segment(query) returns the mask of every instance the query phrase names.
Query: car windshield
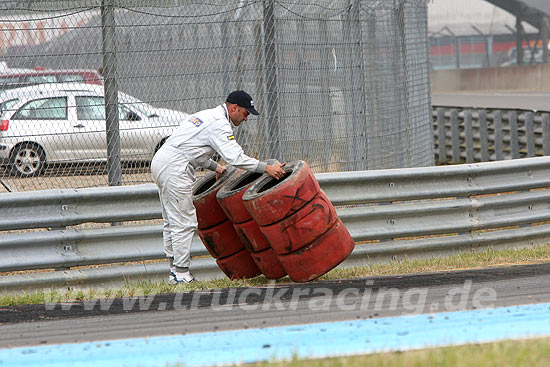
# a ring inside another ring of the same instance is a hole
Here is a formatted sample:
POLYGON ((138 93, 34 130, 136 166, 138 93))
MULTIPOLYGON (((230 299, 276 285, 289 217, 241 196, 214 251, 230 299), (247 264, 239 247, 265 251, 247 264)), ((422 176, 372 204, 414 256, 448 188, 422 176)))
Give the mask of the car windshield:
POLYGON ((0 77, 0 93, 1 93, 7 90, 17 88, 21 86, 21 82, 19 78, 20 77, 0 77))
POLYGON ((84 76, 80 74, 60 74, 62 75, 58 75, 57 77, 60 82, 80 82, 84 81, 84 76))
POLYGON ((32 76, 27 76, 24 81, 28 83, 26 84, 33 84, 52 83, 56 83, 57 81, 56 77, 53 75, 36 75, 32 76))
POLYGON ((157 114, 157 108, 145 102, 141 101, 134 97, 122 92, 119 92, 120 100, 119 102, 125 105, 131 106, 146 116, 151 117, 157 114))

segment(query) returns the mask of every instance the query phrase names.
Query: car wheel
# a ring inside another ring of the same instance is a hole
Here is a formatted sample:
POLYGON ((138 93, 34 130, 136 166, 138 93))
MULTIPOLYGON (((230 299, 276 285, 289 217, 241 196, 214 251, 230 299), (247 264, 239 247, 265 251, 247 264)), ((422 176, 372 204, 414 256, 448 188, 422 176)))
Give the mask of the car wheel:
POLYGON ((166 138, 168 137, 164 138, 159 142, 155 148, 153 156, 155 153, 156 155, 156 153, 162 146, 168 138, 166 138))
POLYGON ((24 143, 15 147, 11 154, 10 163, 12 174, 22 177, 30 177, 38 175, 43 171, 45 164, 45 154, 42 148, 36 144, 32 143, 24 143))

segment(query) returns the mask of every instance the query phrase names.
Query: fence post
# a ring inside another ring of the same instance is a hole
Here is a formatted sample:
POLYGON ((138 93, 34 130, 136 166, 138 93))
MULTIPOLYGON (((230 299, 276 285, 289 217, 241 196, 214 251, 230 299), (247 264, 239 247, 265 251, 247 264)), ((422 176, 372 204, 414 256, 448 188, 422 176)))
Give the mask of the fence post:
MULTIPOLYGON (((323 93, 321 93, 322 104, 321 108, 321 112, 323 116, 322 127, 324 131, 329 131, 332 136, 332 130, 333 120, 331 115, 332 107, 331 109, 330 87, 331 83, 330 78, 329 53, 330 51, 328 46, 329 41, 327 20, 322 19, 318 21, 318 30, 322 46, 321 49, 321 86, 323 93)), ((325 169, 328 173, 330 165, 332 150, 332 145, 328 141, 324 146, 325 169)))
MULTIPOLYGON (((263 68, 265 64, 263 44, 262 26, 261 22, 254 25, 254 39, 255 43, 254 50, 254 62, 255 70, 254 75, 255 89, 259 95, 255 96, 256 100, 261 112, 259 116, 256 116, 258 128, 257 133, 258 141, 264 142, 268 142, 266 127, 266 114, 261 111, 265 111, 264 100, 265 102, 264 95, 265 90, 263 89, 265 78, 263 68)), ((257 146, 255 149, 261 150, 261 146, 257 146)))
MULTIPOLYGON (((376 93, 375 89, 371 88, 373 84, 373 79, 365 78, 364 73, 368 73, 371 68, 368 67, 370 60, 375 54, 375 47, 372 55, 367 52, 365 61, 362 54, 363 43, 361 37, 361 25, 360 4, 359 0, 349 0, 347 12, 343 16, 343 37, 342 42, 348 45, 345 48, 347 62, 345 75, 346 83, 350 86, 344 90, 345 102, 350 111, 354 111, 350 117, 350 122, 346 127, 346 133, 352 137, 352 144, 347 147, 349 159, 352 163, 349 169, 356 170, 365 170, 369 168, 368 163, 368 134, 366 130, 366 118, 368 100, 365 91, 367 87, 370 91, 370 95, 376 93), (361 113, 354 113, 359 110, 365 112, 361 113)), ((374 120, 374 104, 369 112, 374 120)), ((375 41, 371 38, 366 46, 371 48, 370 44, 375 41)))
POLYGON ((282 160, 284 158, 281 153, 280 144, 280 131, 278 107, 279 109, 278 92, 277 63, 276 40, 276 34, 274 10, 274 0, 264 0, 263 18, 264 28, 265 63, 266 79, 265 87, 267 124, 268 133, 270 141, 269 149, 271 158, 282 160))
POLYGON ((400 135, 397 143, 401 146, 406 147, 407 154, 401 158, 397 158, 391 163, 400 167, 410 167, 412 163, 411 158, 412 145, 409 126, 411 119, 410 120, 409 102, 410 104, 409 85, 409 64, 407 60, 408 55, 407 50, 407 35, 406 24, 407 20, 406 15, 405 3, 403 0, 397 7, 397 12, 396 17, 398 32, 393 33, 396 39, 395 43, 398 47, 400 63, 399 64, 401 70, 394 70, 395 79, 398 84, 401 77, 404 88, 395 88, 396 92, 396 101, 402 101, 404 108, 402 108, 399 128, 406 132, 406 136, 400 135))
POLYGON ((456 64, 456 68, 459 69, 460 69, 460 40, 458 36, 453 35, 455 42, 455 50, 456 64))
POLYGON ((121 161, 118 108, 118 90, 116 78, 116 55, 115 26, 114 9, 113 0, 102 0, 101 12, 102 32, 104 85, 105 101, 106 131, 108 180, 110 186, 118 186, 122 184, 121 161))
MULTIPOLYGON (((232 49, 228 50, 224 50, 229 54, 231 53, 231 55, 223 55, 228 57, 222 57, 222 71, 223 75, 222 79, 223 91, 223 96, 227 96, 234 89, 234 83, 231 83, 230 76, 232 69, 230 64, 233 60, 232 49)), ((230 34, 230 28, 227 20, 222 21, 220 25, 221 29, 221 41, 222 47, 226 47, 230 44, 228 39, 231 39, 230 34)))
MULTIPOLYGON (((311 125, 313 120, 308 118, 307 107, 307 98, 306 93, 300 93, 298 97, 299 101, 299 114, 303 117, 302 126, 302 134, 303 140, 301 143, 301 155, 303 160, 309 159, 308 155, 312 153, 312 147, 310 133, 316 129, 311 129, 311 125)), ((306 83, 307 84, 305 72, 306 68, 306 62, 303 52, 299 52, 297 56, 299 68, 303 71, 299 73, 298 82, 299 91, 307 91, 306 83)), ((299 41, 298 42, 303 45, 305 44, 305 26, 303 20, 297 24, 299 41)), ((353 160, 348 158, 351 162, 353 160)))

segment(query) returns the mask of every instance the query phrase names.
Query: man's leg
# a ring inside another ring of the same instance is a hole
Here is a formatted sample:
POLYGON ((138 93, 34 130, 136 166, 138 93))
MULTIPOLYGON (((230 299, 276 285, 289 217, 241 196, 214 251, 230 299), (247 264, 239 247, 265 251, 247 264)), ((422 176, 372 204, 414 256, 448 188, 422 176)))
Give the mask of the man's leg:
POLYGON ((169 269, 170 267, 169 281, 174 281, 176 269, 173 264, 174 256, 173 252, 169 219, 165 207, 167 206, 166 181, 169 176, 166 168, 170 163, 169 159, 165 160, 162 152, 158 152, 158 156, 155 156, 151 164, 151 174, 154 181, 158 188, 162 214, 163 224, 163 248, 166 256, 169 260, 169 269))
POLYGON ((197 227, 197 222, 195 209, 193 204, 192 189, 194 178, 190 172, 186 170, 185 174, 179 175, 168 180, 166 186, 166 195, 162 195, 169 198, 165 202, 164 208, 169 223, 170 235, 174 260, 173 263, 176 268, 176 274, 187 272, 190 266, 190 256, 192 240, 197 227))
MULTIPOLYGON (((171 228, 168 214, 165 208, 169 203, 163 201, 163 194, 160 195, 161 201, 162 210, 163 226, 163 241, 164 251, 168 259, 173 259, 174 258, 172 241, 171 228)), ((169 266, 173 267, 173 261, 171 261, 169 266)))

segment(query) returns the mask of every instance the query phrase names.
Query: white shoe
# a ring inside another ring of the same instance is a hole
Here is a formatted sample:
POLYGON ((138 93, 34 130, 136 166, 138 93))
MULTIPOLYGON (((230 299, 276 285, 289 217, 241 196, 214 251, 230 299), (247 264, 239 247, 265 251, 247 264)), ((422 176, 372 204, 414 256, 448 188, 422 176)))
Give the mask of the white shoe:
POLYGON ((177 273, 177 271, 174 275, 174 279, 175 283, 173 284, 179 284, 183 283, 185 284, 192 283, 194 280, 194 278, 192 274, 188 271, 184 273, 177 273))
POLYGON ((175 273, 171 271, 170 272, 168 278, 168 283, 173 285, 177 284, 176 277, 175 273))

